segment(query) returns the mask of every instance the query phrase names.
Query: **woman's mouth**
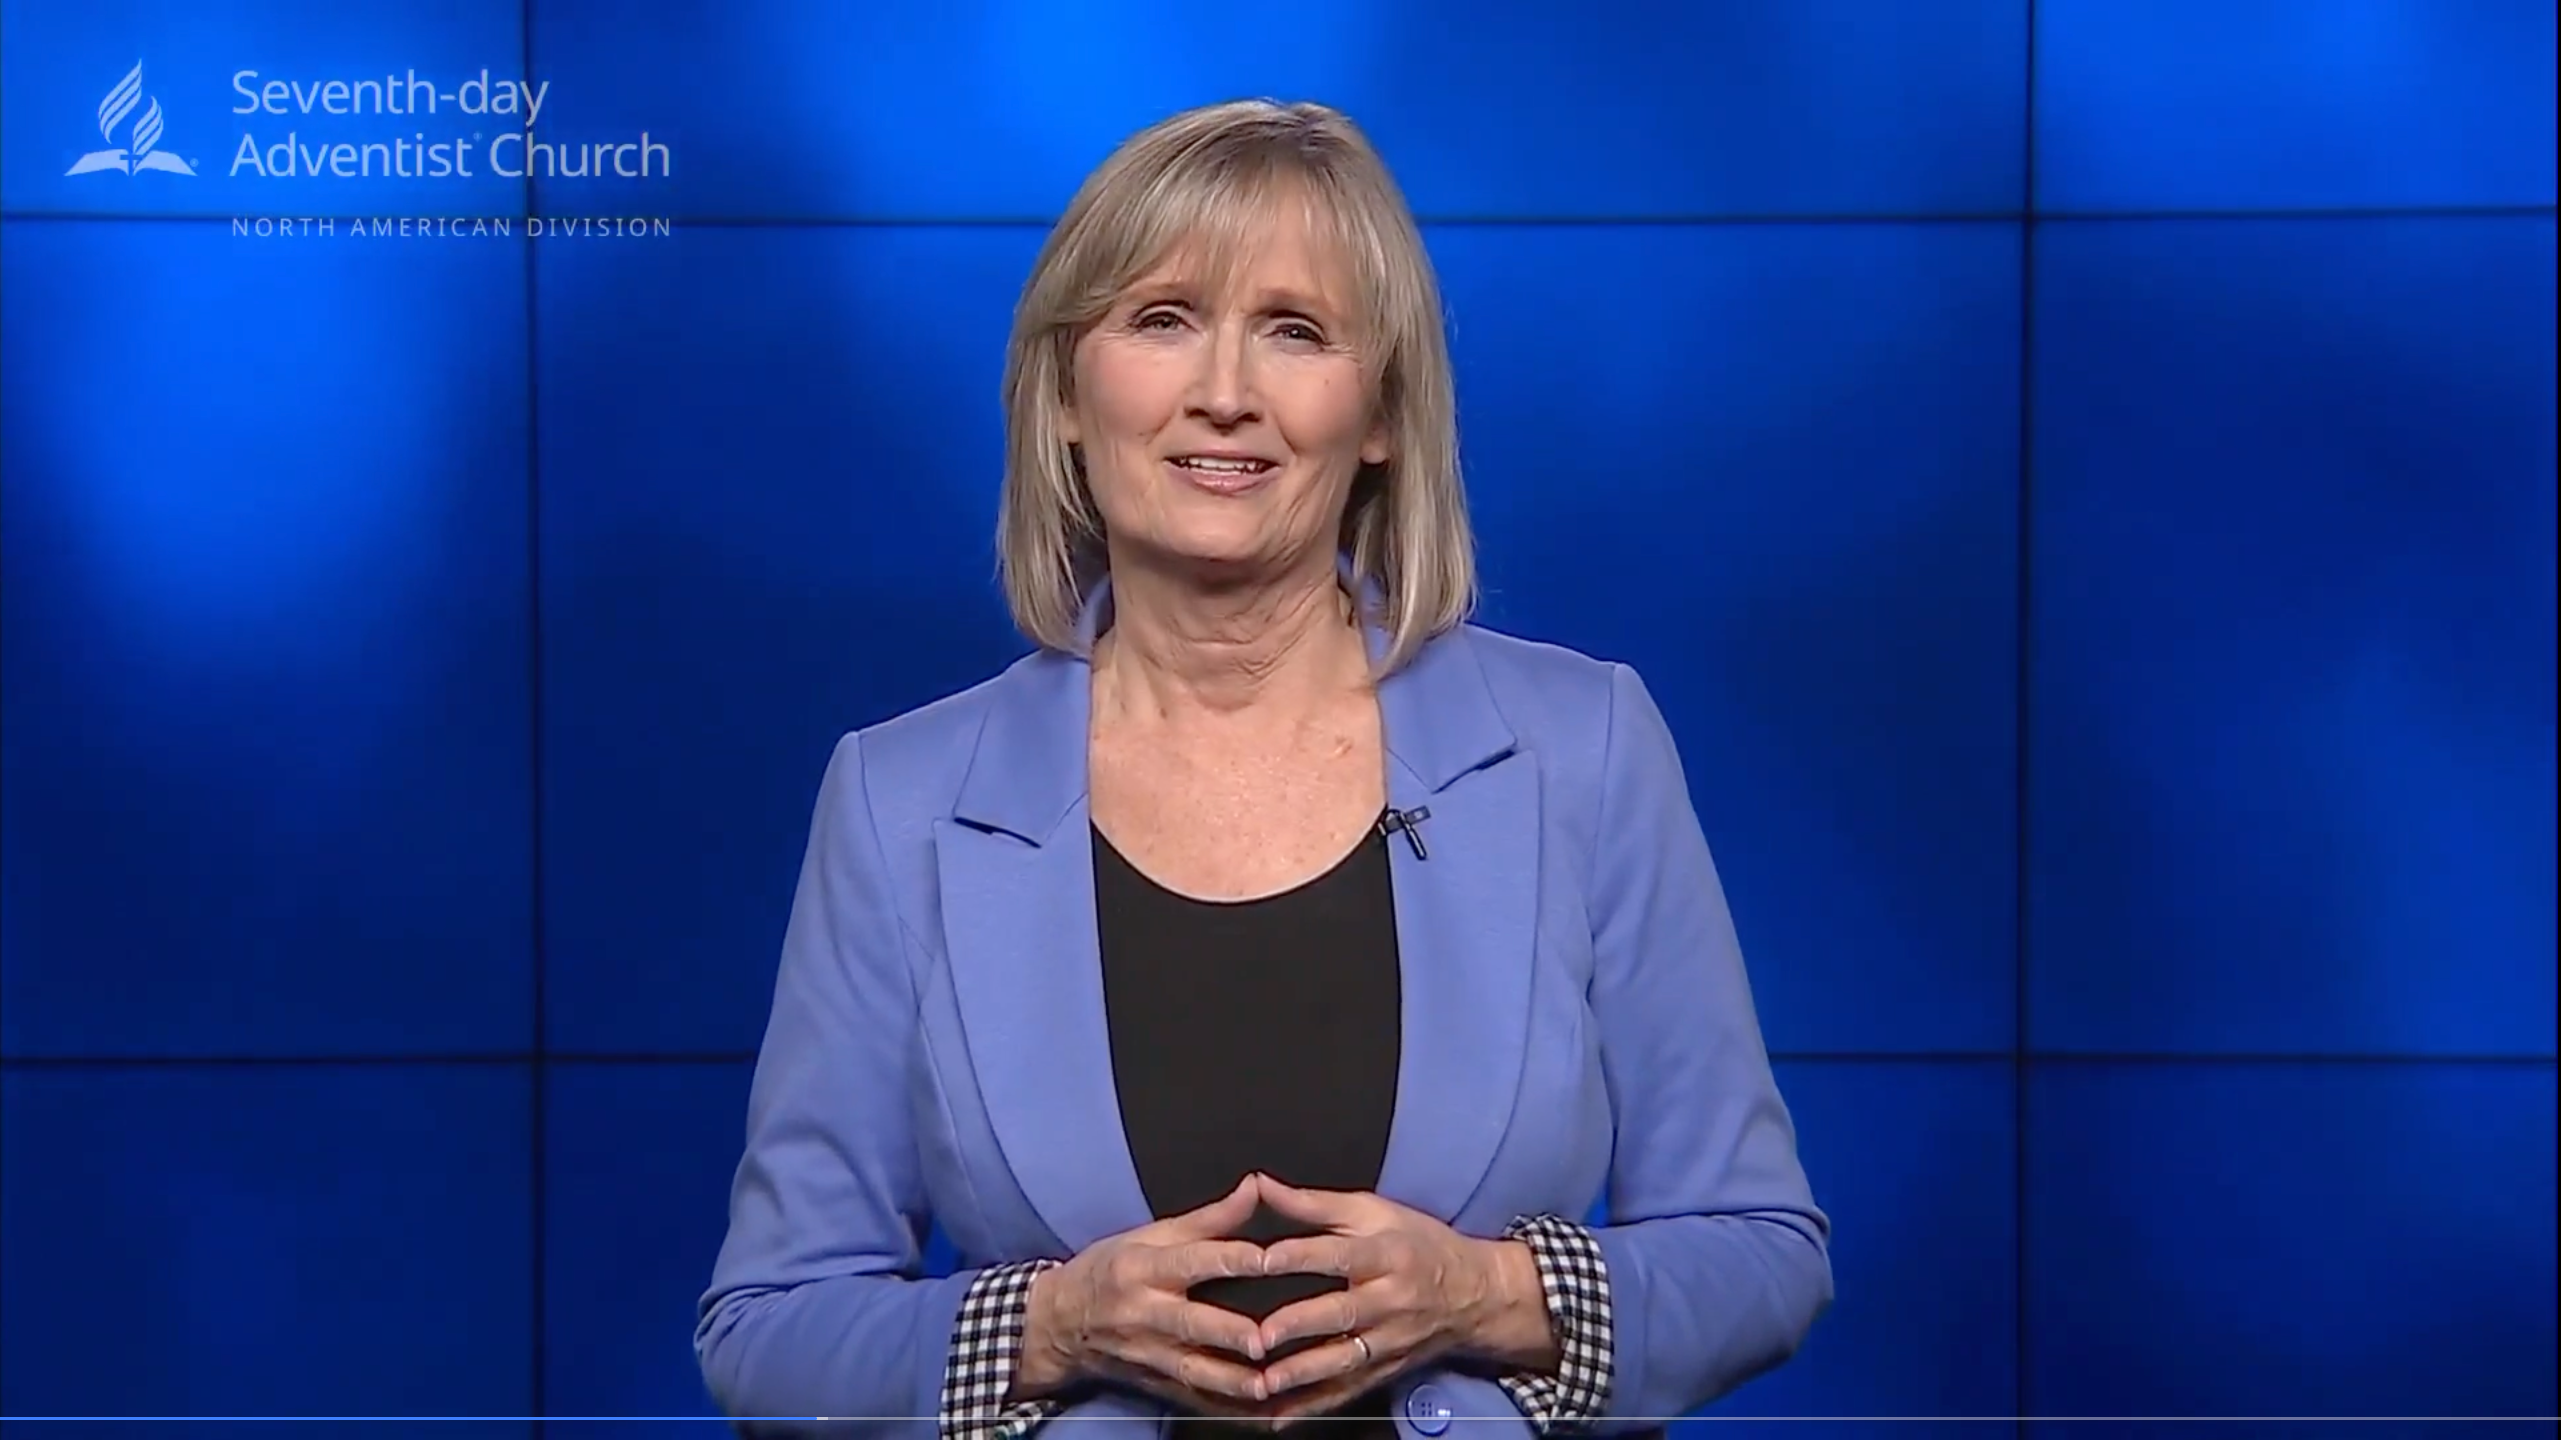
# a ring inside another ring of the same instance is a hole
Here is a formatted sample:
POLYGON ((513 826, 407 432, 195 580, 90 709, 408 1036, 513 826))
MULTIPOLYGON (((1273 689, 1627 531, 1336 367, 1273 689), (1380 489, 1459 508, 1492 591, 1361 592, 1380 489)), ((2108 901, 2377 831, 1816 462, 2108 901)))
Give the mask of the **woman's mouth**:
POLYGON ((1188 483, 1221 494, 1237 494, 1257 487, 1281 469, 1277 463, 1256 457, 1189 454, 1173 457, 1166 463, 1188 483))

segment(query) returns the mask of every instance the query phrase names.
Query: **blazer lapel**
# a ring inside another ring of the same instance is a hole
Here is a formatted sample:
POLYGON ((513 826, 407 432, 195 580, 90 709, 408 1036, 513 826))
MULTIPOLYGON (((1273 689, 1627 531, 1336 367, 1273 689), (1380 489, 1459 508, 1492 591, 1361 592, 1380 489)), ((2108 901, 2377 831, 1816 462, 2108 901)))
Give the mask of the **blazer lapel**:
POLYGON ((999 683, 952 818, 937 822, 936 847, 947 954, 975 1078, 1009 1170, 1043 1221, 1069 1253, 1153 1218, 1130 1157, 1113 1077, 1092 887, 1092 853, 1086 794, 1088 669, 1079 659, 1043 653, 1023 661, 999 683))
POLYGON ((1446 1221, 1455 1221, 1479 1185, 1508 1126, 1524 1062, 1537 909, 1541 809, 1537 771, 1502 720, 1463 632, 1437 640, 1382 687, 1381 700, 1390 755, 1389 802, 1402 812, 1430 811, 1419 827, 1421 855, 1400 836, 1391 838, 1403 1001, 1398 1097, 1379 1193, 1446 1221))

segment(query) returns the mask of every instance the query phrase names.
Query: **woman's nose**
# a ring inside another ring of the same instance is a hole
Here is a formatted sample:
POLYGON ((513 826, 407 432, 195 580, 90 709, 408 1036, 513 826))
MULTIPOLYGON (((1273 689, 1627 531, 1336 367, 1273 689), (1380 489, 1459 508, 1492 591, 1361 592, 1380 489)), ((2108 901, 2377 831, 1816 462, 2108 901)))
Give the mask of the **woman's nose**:
POLYGON ((1224 428, 1254 417, 1256 411, 1250 353, 1241 327, 1223 326, 1211 335, 1195 387, 1196 406, 1205 417, 1224 428))

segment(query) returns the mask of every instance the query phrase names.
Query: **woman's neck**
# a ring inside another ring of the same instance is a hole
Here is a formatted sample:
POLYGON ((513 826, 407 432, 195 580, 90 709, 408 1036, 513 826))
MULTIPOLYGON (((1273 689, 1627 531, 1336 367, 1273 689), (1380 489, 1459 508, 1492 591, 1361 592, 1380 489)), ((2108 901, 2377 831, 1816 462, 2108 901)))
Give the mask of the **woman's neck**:
POLYGON ((1190 717, 1232 716, 1251 708, 1274 718, 1303 716, 1332 702, 1367 679, 1366 644, 1329 558, 1325 567, 1230 591, 1211 591, 1138 567, 1114 571, 1111 627, 1098 643, 1094 661, 1097 713, 1113 719, 1153 722, 1190 717))

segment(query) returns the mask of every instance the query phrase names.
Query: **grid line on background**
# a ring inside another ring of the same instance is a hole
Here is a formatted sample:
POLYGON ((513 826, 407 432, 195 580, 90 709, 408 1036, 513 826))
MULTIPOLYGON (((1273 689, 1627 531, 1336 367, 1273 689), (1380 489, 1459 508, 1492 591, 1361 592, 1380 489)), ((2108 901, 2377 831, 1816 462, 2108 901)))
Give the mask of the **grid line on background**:
MULTIPOLYGON (((1593 215, 1417 215, 1422 229, 1676 229, 1804 226, 2068 224, 2551 218, 2561 213, 2555 204, 2470 205, 2037 211, 2032 208, 1990 211, 1766 212, 1593 215)), ((752 216, 667 213, 624 215, 691 229, 919 230, 1046 230, 1057 217, 1005 216, 752 216)), ((587 212, 553 212, 530 206, 504 215, 333 212, 327 215, 262 216, 228 212, 142 214, 56 210, 14 210, 0 213, 8 221, 70 223, 227 224, 239 219, 442 221, 615 218, 587 212)))
MULTIPOLYGON (((2012 1239, 2013 1415, 2030 1417, 2030 1255, 2028 1234, 2031 1180, 2027 1151, 2031 995, 2029 973, 2031 926, 2030 884, 2031 684, 2033 597, 2033 440, 2037 168, 2036 127, 2038 3, 2027 0, 2023 29, 2022 217, 2019 239, 2019 334, 2014 513, 2017 572, 2015 580, 2013 706, 2013 1025, 2011 1044, 2013 1201, 2012 1239)), ((2018 1440, 2027 1440, 2031 1424, 2023 1417, 2013 1427, 2018 1440)))
MULTIPOLYGON (((1769 1059, 1782 1064, 1918 1065, 2004 1063, 2053 1068, 2118 1066, 2139 1067, 2480 1068, 2561 1067, 2561 1056, 2526 1053, 2167 1051, 2031 1051, 2013 1048, 1994 1050, 1770 1050, 1769 1059)), ((444 1068, 532 1065, 538 1060, 549 1066, 711 1066, 754 1063, 755 1050, 636 1052, 546 1050, 535 1052, 160 1055, 27 1055, 0 1057, 0 1069, 20 1071, 83 1071, 207 1069, 444 1068)))
MULTIPOLYGON (((539 247, 526 242, 521 258, 523 276, 526 455, 526 557, 530 846, 530 1018, 532 1057, 528 1072, 530 1099, 528 1369, 529 1414, 546 1415, 547 1291, 549 1049, 546 911, 543 568, 538 275, 539 247)), ((519 7, 520 69, 526 76, 533 73, 533 5, 528 1, 519 7)), ((529 223, 537 210, 529 165, 520 185, 521 206, 529 223)), ((538 1421, 531 1427, 538 1438, 547 1428, 538 1421)))

